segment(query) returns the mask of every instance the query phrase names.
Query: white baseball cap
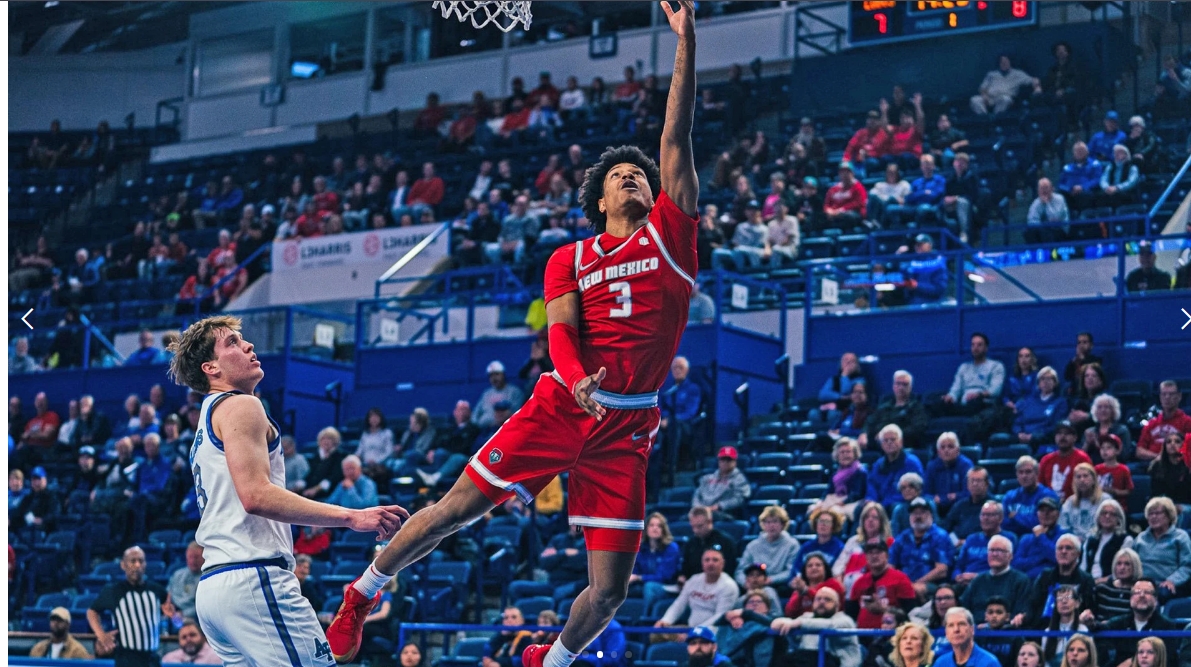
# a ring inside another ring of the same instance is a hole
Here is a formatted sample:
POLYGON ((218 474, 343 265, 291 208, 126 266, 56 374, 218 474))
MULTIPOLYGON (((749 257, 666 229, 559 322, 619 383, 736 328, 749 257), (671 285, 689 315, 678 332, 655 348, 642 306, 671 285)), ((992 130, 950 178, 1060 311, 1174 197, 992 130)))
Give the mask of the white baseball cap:
POLYGON ((500 373, 505 373, 505 368, 502 362, 498 360, 495 360, 489 363, 486 370, 487 374, 500 373))

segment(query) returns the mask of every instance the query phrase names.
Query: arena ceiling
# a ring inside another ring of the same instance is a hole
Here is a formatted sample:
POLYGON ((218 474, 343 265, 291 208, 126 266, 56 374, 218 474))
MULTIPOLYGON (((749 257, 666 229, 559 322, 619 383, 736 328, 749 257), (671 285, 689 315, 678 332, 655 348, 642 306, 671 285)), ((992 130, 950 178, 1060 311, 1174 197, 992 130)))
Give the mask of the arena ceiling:
POLYGON ((187 40, 189 15, 217 9, 236 3, 228 2, 117 2, 43 1, 15 1, 7 3, 9 18, 10 55, 77 53, 138 50, 187 40))

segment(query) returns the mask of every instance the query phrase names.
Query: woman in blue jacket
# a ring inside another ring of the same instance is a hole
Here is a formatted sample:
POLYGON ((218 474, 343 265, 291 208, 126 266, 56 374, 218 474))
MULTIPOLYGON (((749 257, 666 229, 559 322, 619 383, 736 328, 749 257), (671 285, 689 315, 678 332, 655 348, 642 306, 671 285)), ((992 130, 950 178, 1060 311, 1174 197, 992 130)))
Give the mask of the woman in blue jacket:
POLYGON ((665 516, 655 511, 647 518, 645 534, 647 539, 642 541, 629 583, 641 582, 643 586, 643 594, 646 611, 650 609, 653 601, 668 594, 664 587, 668 585, 676 585, 680 558, 680 549, 674 541, 665 516))
POLYGON ((1013 426, 1013 430, 1019 442, 1036 445, 1050 440, 1058 423, 1067 417, 1069 410, 1067 402, 1058 390, 1059 382, 1057 373, 1052 367, 1048 366, 1038 370, 1037 381, 1037 391, 1016 404, 1016 416, 1013 426))

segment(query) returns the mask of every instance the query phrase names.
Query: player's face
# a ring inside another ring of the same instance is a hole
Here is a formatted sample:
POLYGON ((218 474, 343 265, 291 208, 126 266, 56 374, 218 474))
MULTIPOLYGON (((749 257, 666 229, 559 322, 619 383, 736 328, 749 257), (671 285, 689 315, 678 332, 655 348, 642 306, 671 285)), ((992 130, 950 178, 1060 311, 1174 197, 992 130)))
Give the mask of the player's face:
POLYGON ((228 330, 221 333, 215 344, 215 361, 223 379, 231 385, 250 384, 254 387, 265 376, 260 363, 255 354, 253 344, 243 339, 240 332, 228 330))
POLYGON ((644 171, 639 167, 630 163, 621 163, 614 166, 605 177, 603 185, 604 195, 601 208, 605 213, 627 215, 631 217, 644 217, 653 206, 654 197, 644 171))

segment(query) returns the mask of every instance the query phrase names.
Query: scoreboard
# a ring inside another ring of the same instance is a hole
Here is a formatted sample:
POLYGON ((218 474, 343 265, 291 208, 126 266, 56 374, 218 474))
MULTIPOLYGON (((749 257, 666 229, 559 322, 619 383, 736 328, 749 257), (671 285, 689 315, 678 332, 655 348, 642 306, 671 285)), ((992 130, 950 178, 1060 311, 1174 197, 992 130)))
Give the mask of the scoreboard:
POLYGON ((1035 25, 1037 21, 1037 2, 1021 0, 933 0, 883 1, 865 0, 849 2, 849 41, 853 47, 928 38, 934 36, 1035 25))

